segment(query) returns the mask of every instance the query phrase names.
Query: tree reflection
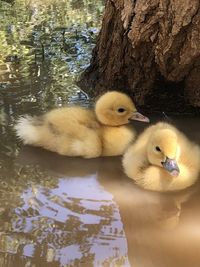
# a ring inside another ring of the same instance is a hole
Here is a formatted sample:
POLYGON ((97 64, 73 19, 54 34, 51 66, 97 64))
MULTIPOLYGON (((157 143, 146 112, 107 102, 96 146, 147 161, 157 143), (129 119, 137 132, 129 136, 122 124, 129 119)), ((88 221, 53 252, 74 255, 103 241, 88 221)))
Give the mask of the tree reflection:
MULTIPOLYGON (((9 232, 4 225, 3 231, 5 242, 11 246, 10 239, 17 240, 18 246, 13 246, 13 251, 16 251, 16 259, 19 254, 29 258, 32 264, 53 264, 51 266, 128 266, 127 249, 129 260, 133 266, 136 261, 140 267, 143 263, 147 264, 150 256, 154 257, 155 262, 160 262, 161 258, 166 258, 161 249, 156 257, 153 252, 153 248, 158 249, 157 244, 151 241, 153 236, 164 247, 173 240, 172 236, 182 237, 182 226, 185 221, 181 219, 184 212, 184 206, 196 193, 195 187, 179 193, 163 194, 145 191, 135 186, 133 182, 124 175, 121 168, 120 158, 116 157, 102 158, 86 160, 87 159, 65 157, 37 148, 24 147, 19 154, 17 164, 26 169, 25 166, 39 166, 40 174, 36 180, 32 179, 30 173, 28 178, 29 184, 23 181, 24 187, 18 191, 21 201, 15 203, 10 214, 7 218, 9 225, 9 232), (50 183, 45 182, 46 178, 50 183)), ((6 220, 7 210, 2 223, 6 220)), ((13 197, 17 191, 12 193, 13 197)))
POLYGON ((102 11, 103 11, 103 0, 93 1, 84 0, 77 6, 76 1, 40 0, 33 1, 15 0, 13 5, 0 1, 0 39, 1 37, 0 47, 0 149, 2 156, 14 157, 17 149, 15 136, 12 129, 12 126, 18 116, 27 113, 35 115, 56 106, 61 106, 71 101, 77 100, 78 101, 86 100, 85 94, 83 94, 75 84, 78 76, 89 62, 91 53, 100 24, 102 11), (76 95, 76 99, 72 98, 76 95))
MULTIPOLYGON (((104 190, 97 180, 98 171, 101 164, 101 160, 87 160, 62 157, 52 153, 32 148, 26 149, 20 153, 15 169, 15 171, 18 165, 21 169, 13 180, 13 185, 15 189, 10 196, 15 196, 15 202, 8 205, 4 212, 8 219, 2 218, 1 230, 3 243, 0 244, 0 251, 7 255, 12 254, 16 255, 15 262, 19 254, 26 257, 26 263, 30 261, 32 265, 53 264, 48 266, 128 266, 126 241, 118 209, 111 194, 104 190), (4 226, 9 223, 9 229, 4 226), (40 168, 35 167, 39 164, 40 168), (51 168, 48 168, 48 163, 51 168)), ((19 266, 25 266, 21 261, 19 266)))

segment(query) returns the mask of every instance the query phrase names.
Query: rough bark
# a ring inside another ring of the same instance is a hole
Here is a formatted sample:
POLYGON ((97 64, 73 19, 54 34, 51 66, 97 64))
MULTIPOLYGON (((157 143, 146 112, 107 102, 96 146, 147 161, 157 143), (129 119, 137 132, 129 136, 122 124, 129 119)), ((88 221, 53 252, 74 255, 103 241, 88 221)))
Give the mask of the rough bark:
POLYGON ((82 75, 79 84, 84 88, 91 87, 96 95, 103 91, 116 89, 127 92, 132 95, 138 105, 141 106, 145 105, 153 109, 160 109, 174 111, 176 110, 181 111, 188 110, 189 106, 196 107, 199 111, 200 103, 200 4, 199 0, 113 0, 107 0, 101 30, 94 49, 91 64, 82 75))

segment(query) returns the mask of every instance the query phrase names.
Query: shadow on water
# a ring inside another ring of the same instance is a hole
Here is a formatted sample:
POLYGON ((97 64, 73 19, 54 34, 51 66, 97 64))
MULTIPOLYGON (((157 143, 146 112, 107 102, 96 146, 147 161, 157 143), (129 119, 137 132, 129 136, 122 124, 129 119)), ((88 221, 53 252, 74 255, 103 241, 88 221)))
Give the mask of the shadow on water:
MULTIPOLYGON (((89 159, 62 157, 53 153, 39 149, 27 147, 19 148, 13 129, 13 124, 18 116, 24 114, 37 114, 58 106, 64 105, 70 102, 79 102, 84 105, 90 104, 87 95, 78 88, 75 83, 81 71, 87 66, 102 17, 103 1, 81 0, 37 0, 31 1, 17 0, 13 1, 0 1, 0 131, 1 135, 0 142, 0 267, 20 267, 95 266, 180 267, 199 267, 200 257, 198 252, 200 239, 199 228, 200 219, 199 206, 200 187, 198 183, 193 187, 178 193, 168 194, 161 194, 142 190, 123 174, 120 157, 89 159)), ((184 118, 174 117, 172 121, 193 140, 199 143, 199 118, 184 118)), ((135 124, 139 132, 144 126, 140 124, 135 124)), ((151 119, 156 122, 159 117, 151 119)))

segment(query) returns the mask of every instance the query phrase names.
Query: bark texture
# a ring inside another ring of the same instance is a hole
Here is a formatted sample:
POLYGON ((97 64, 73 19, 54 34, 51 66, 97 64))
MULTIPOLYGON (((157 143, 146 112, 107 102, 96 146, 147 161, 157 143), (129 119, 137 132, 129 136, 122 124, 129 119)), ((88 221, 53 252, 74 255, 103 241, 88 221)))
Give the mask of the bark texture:
POLYGON ((79 84, 84 89, 91 87, 96 95, 106 90, 111 90, 115 89, 127 92, 133 96, 137 105, 141 106, 145 105, 153 109, 161 109, 165 106, 172 111, 177 110, 182 111, 190 106, 196 107, 199 111, 200 103, 200 4, 199 0, 113 0, 107 0, 101 30, 95 47, 90 65, 82 75, 79 84))

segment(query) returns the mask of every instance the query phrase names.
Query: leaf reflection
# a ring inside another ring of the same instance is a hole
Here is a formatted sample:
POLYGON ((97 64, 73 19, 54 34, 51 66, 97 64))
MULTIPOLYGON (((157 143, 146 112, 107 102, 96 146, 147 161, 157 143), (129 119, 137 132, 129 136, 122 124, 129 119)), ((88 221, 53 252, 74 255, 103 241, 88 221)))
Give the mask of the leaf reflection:
POLYGON ((126 241, 118 209, 112 199, 112 195, 104 190, 98 183, 96 179, 96 175, 90 175, 84 179, 77 177, 71 178, 55 178, 51 177, 51 181, 49 180, 53 187, 49 186, 47 181, 33 186, 28 186, 20 193, 21 203, 14 203, 19 207, 11 209, 13 214, 10 219, 10 233, 5 234, 4 245, 0 245, 0 251, 9 252, 7 246, 12 249, 12 253, 19 253, 19 247, 23 247, 23 255, 28 256, 35 257, 40 250, 40 257, 45 255, 46 262, 60 262, 61 266, 71 265, 76 266, 84 262, 92 266, 106 266, 108 263, 114 266, 127 266, 126 245, 126 241), (12 245, 9 240, 12 240, 16 246, 12 245))

